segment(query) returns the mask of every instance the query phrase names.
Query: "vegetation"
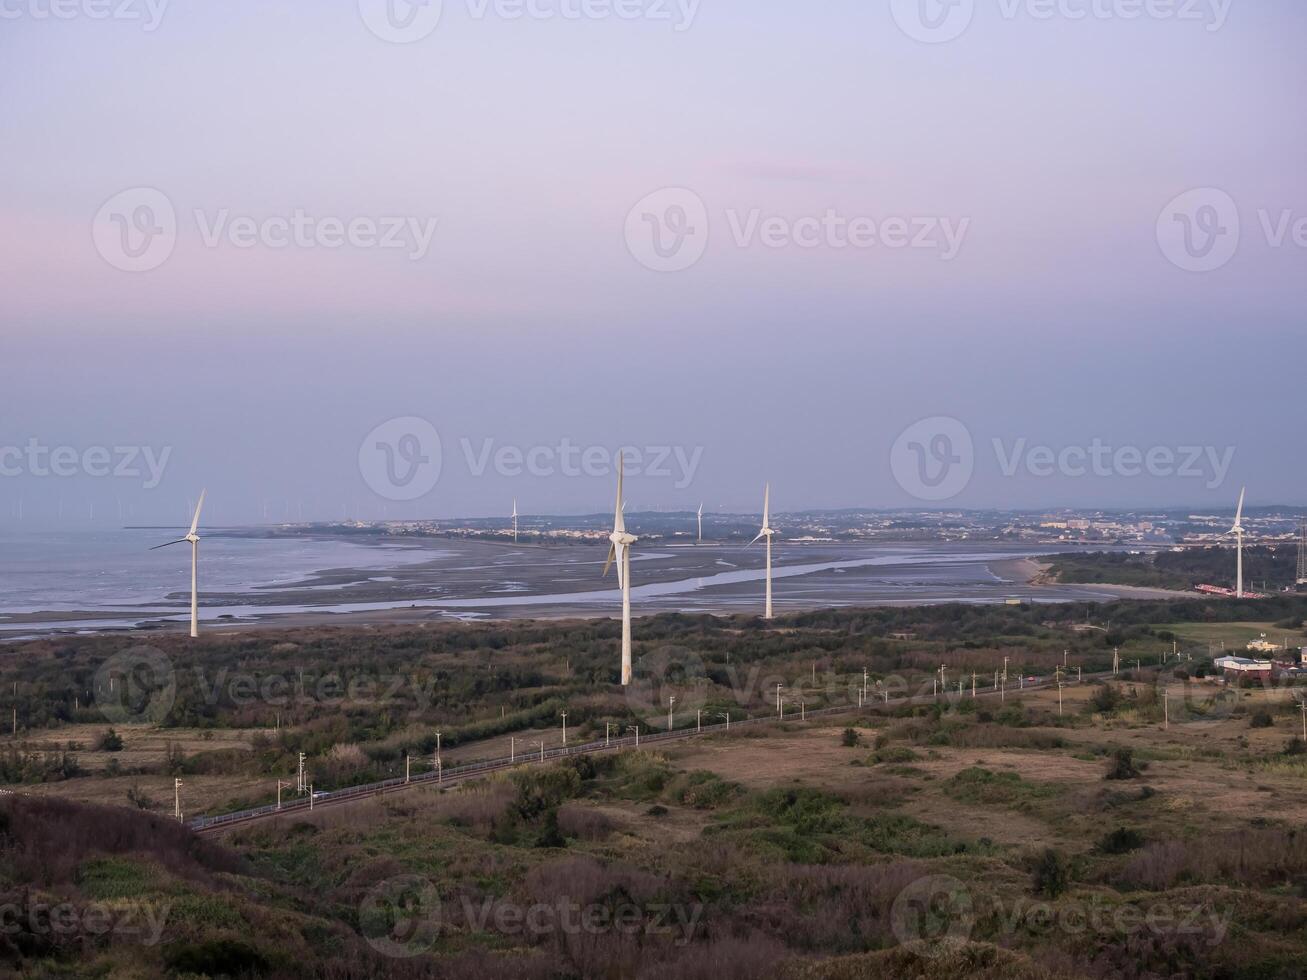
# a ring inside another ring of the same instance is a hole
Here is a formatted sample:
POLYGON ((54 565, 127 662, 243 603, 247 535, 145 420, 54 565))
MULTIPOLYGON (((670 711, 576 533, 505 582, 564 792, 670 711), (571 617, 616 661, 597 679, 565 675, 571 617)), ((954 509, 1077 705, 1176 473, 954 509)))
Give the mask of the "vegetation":
MULTIPOLYGON (((1141 554, 1122 552, 1092 552, 1058 555, 1051 559, 1050 575, 1056 581, 1066 583, 1098 583, 1183 591, 1189 591, 1199 584, 1226 585, 1233 588, 1234 555, 1230 548, 1206 547, 1141 554)), ((1247 546, 1244 551, 1245 583, 1274 591, 1296 585, 1296 545, 1247 546)))
MULTIPOLYGON (((0 692, 17 692, 21 731, 0 754, 10 794, 0 796, 0 901, 17 910, 18 929, 0 936, 0 971, 23 977, 310 978, 322 980, 636 977, 642 980, 896 977, 1056 980, 1084 977, 1294 980, 1307 960, 1307 753, 1291 734, 1299 713, 1288 691, 1226 687, 1205 681, 1205 648, 1170 674, 1170 730, 1153 670, 1065 687, 1061 714, 1055 692, 1019 688, 1016 677, 1048 673, 1066 657, 1090 674, 1110 670, 1112 651, 1153 664, 1183 628, 1221 630, 1303 617, 1302 600, 1285 596, 1238 605, 1211 600, 1094 606, 841 610, 786 617, 766 628, 750 618, 656 617, 640 622, 636 689, 626 694, 613 684, 615 624, 599 622, 280 631, 149 639, 174 667, 174 700, 148 722, 106 716, 85 698, 104 662, 139 645, 126 637, 57 638, 19 645, 0 667, 0 692), (666 691, 643 692, 652 658, 665 653, 682 728, 721 713, 772 715, 777 682, 808 703, 809 717, 685 741, 516 769, 438 792, 428 786, 248 825, 221 840, 199 839, 170 818, 176 777, 187 814, 275 800, 276 782, 292 780, 302 750, 318 788, 429 766, 438 729, 447 763, 558 741, 559 711, 568 710, 569 742, 666 725, 666 691), (920 702, 814 718, 813 706, 854 701, 865 667, 872 683, 898 677, 928 695, 920 702), (1004 697, 929 699, 932 676, 942 662, 953 678, 993 675, 1007 656, 1012 679, 1004 697), (158 921, 159 934, 92 928, 101 912, 119 926, 130 911, 133 922, 158 921), (587 931, 561 924, 572 907, 605 924, 587 931), (69 932, 44 928, 54 907, 75 912, 69 932), (1196 931, 1157 924, 1180 910, 1196 931)), ((145 676, 132 687, 155 709, 145 676)))

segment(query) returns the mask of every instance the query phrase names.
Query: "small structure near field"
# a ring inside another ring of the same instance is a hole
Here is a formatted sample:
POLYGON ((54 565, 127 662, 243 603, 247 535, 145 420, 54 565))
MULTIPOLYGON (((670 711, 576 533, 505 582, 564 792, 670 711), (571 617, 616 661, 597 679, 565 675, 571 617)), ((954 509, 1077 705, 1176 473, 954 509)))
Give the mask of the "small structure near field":
POLYGON ((1273 668, 1272 662, 1268 660, 1255 660, 1247 658, 1231 656, 1217 658, 1214 662, 1214 666, 1219 670, 1223 671, 1227 678, 1253 678, 1269 680, 1272 674, 1273 668))

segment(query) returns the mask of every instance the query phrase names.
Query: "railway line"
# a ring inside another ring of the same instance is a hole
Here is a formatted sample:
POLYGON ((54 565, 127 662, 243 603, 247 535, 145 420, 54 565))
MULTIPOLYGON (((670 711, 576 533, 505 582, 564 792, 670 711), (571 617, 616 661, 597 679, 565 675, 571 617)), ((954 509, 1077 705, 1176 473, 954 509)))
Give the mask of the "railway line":
MULTIPOLYGON (((240 827, 281 817, 301 815, 401 792, 418 787, 453 787, 494 773, 531 765, 540 765, 575 756, 608 754, 655 744, 726 734, 733 728, 780 724, 789 719, 768 715, 691 728, 624 736, 470 763, 423 773, 409 778, 398 778, 320 793, 279 805, 273 804, 219 815, 197 817, 187 822, 187 826, 201 836, 218 836, 240 827)), ((831 706, 804 712, 805 717, 835 717, 856 714, 876 714, 891 708, 934 703, 939 695, 917 695, 880 702, 831 706)), ((1049 689, 1055 681, 1042 680, 1024 686, 1020 692, 1049 689)), ((1002 698, 1006 691, 992 688, 976 692, 976 698, 1002 698)), ((1111 676, 1111 672, 1085 675, 1080 684, 1111 676)))

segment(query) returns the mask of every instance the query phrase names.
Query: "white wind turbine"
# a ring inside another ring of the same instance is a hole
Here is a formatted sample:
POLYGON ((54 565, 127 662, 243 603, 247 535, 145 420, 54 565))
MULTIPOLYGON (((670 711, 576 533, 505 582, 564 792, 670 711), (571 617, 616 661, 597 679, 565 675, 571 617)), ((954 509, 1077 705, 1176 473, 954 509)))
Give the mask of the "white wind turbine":
POLYGON ((187 535, 183 538, 168 542, 150 549, 155 550, 180 543, 190 543, 192 547, 191 574, 191 629, 190 634, 192 638, 198 637, 198 589, 197 574, 199 537, 196 533, 201 512, 207 491, 203 489, 197 504, 190 529, 187 535))
POLYGON ((513 527, 513 538, 515 545, 518 541, 518 510, 516 497, 513 501, 512 515, 513 527))
POLYGON ((1236 597, 1242 599, 1244 595, 1243 582, 1243 558, 1242 554, 1243 546, 1244 528, 1242 524, 1242 512, 1246 491, 1246 486, 1241 491, 1234 524, 1229 533, 1237 535, 1237 572, 1236 597))
POLYGON ((703 507, 702 501, 698 508, 697 517, 698 528, 697 535, 697 543, 702 543, 702 529, 703 507))
POLYGON ((765 488, 763 520, 760 533, 750 542, 750 546, 761 538, 766 538, 766 594, 765 619, 773 619, 772 586, 772 566, 771 549, 772 537, 777 532, 769 526, 769 505, 770 487, 769 482, 765 488))
POLYGON ((639 539, 626 531, 624 520, 623 479, 623 459, 619 454, 618 469, 618 479, 613 530, 609 537, 610 548, 604 568, 605 577, 611 564, 616 560, 619 583, 622 593, 622 640, 621 683, 625 686, 630 684, 632 679, 630 588, 630 547, 639 539))

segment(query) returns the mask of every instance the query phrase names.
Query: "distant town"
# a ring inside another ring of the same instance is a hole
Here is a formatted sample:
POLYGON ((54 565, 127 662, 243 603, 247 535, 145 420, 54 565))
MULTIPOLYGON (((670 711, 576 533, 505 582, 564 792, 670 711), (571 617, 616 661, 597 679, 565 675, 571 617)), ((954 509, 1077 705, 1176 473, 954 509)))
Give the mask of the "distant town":
MULTIPOLYGON (((1022 511, 878 511, 858 509, 777 514, 775 521, 785 541, 796 542, 878 542, 928 541, 1130 546, 1208 546, 1230 544, 1231 513, 1204 513, 1187 510, 1130 511, 1044 510, 1022 511)), ((512 540, 514 533, 512 517, 347 522, 276 525, 277 532, 322 532, 512 540)), ((611 515, 529 516, 524 512, 518 522, 517 535, 522 541, 591 542, 606 538, 611 515)), ((1244 513, 1245 541, 1258 544, 1295 543, 1302 534, 1303 511, 1289 508, 1257 508, 1244 513)), ((693 542, 699 536, 695 512, 644 511, 628 513, 628 522, 644 539, 693 542)), ((757 515, 703 513, 703 540, 748 540, 756 533, 757 515)))

